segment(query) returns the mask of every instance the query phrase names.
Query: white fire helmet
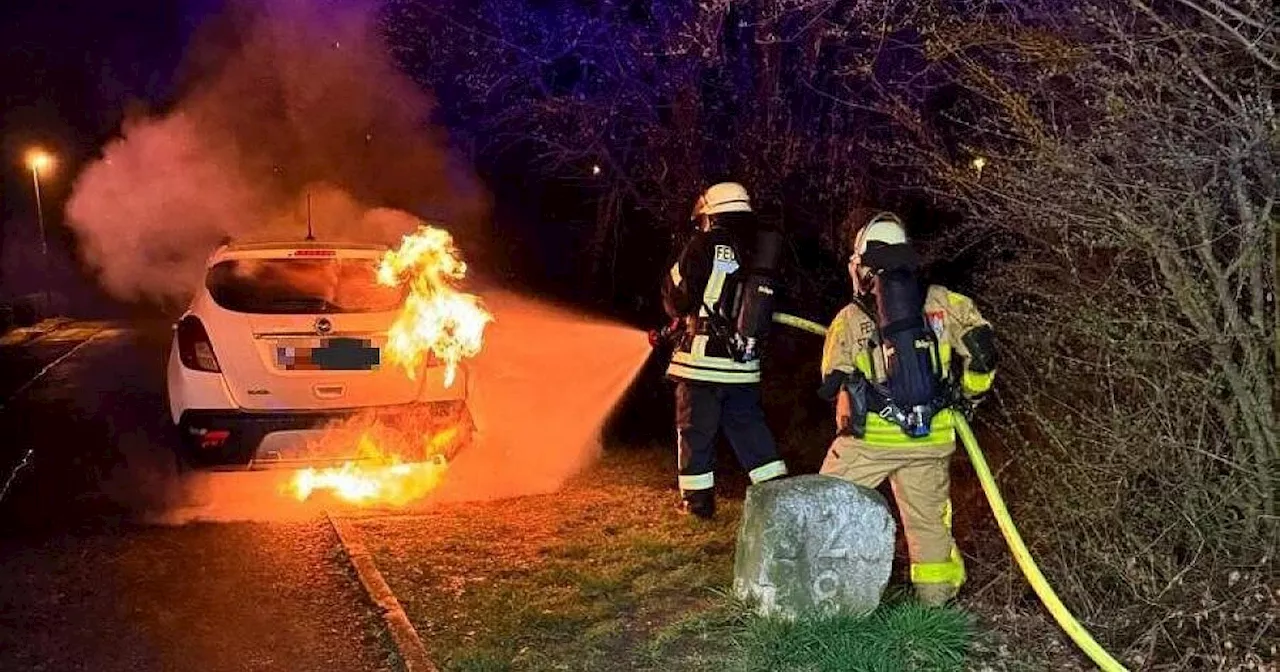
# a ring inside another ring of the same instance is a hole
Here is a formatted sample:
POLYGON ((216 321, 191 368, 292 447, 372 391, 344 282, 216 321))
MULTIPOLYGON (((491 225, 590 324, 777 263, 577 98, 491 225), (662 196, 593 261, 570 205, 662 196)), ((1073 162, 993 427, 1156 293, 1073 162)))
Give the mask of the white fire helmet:
POLYGON ((714 185, 707 189, 697 200, 690 216, 691 220, 695 220, 713 215, 730 212, 751 212, 750 199, 747 191, 741 184, 732 182, 723 182, 714 185))
POLYGON ((868 289, 862 285, 871 272, 862 265, 862 256, 870 243, 877 242, 889 245, 909 243, 903 222, 892 212, 881 212, 872 217, 869 221, 856 235, 853 241, 849 263, 849 271, 854 284, 855 293, 862 294, 868 289))

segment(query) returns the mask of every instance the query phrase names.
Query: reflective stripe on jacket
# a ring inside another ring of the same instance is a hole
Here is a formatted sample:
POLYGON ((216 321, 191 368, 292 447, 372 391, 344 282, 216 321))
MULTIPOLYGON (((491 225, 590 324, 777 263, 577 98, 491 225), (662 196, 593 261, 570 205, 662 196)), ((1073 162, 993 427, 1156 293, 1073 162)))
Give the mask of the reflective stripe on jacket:
MULTIPOLYGON (((994 382, 994 372, 979 374, 969 370, 969 353, 963 339, 966 333, 980 326, 989 325, 968 297, 937 285, 929 286, 925 304, 926 321, 937 336, 944 383, 951 379, 951 364, 953 351, 965 362, 960 385, 966 394, 975 394, 987 391, 994 382)), ((822 377, 836 370, 851 374, 858 372, 872 382, 884 384, 887 367, 882 350, 874 344, 875 321, 855 304, 850 303, 834 318, 827 333, 821 365, 822 377)), ((898 425, 871 412, 866 420, 864 441, 872 447, 921 447, 950 445, 956 441, 951 411, 946 410, 933 417, 930 435, 918 438, 908 437, 898 425)))

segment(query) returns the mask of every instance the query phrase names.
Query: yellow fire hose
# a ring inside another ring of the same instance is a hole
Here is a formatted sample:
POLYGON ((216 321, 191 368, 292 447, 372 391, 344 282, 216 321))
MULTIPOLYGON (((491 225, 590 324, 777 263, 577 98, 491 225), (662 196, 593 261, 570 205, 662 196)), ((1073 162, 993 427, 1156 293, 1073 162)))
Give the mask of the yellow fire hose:
POLYGON ((827 331, 826 327, 818 323, 803 319, 789 314, 781 313, 773 313, 773 320, 774 322, 812 333, 819 336, 825 336, 827 331))
MULTIPOLYGON (((953 413, 955 427, 978 477, 996 520, 1016 562, 1037 595, 1059 625, 1091 660, 1104 672, 1127 672, 1125 668, 1098 644, 1062 603, 1041 572, 1023 541, 1010 516, 998 487, 975 437, 963 414, 953 413)), ((788 314, 774 313, 774 322, 819 335, 825 335, 827 330, 823 325, 788 314)))

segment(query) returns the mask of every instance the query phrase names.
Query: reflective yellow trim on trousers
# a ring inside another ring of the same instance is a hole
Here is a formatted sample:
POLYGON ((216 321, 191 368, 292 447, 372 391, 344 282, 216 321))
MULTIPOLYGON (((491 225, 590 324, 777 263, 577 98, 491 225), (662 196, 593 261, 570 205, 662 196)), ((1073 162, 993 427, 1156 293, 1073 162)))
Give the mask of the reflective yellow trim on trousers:
POLYGON ((707 472, 707 473, 692 475, 678 475, 678 482, 681 491, 702 490, 710 489, 714 487, 714 472, 707 472))
POLYGON ((785 463, 781 460, 775 460, 754 469, 749 472, 749 476, 753 484, 755 484, 782 476, 788 473, 785 463))
MULTIPOLYGON (((946 584, 958 589, 965 582, 966 576, 965 569, 962 557, 953 542, 948 561, 936 563, 911 563, 911 579, 913 583, 939 583, 946 584)), ((944 527, 950 534, 952 527, 953 506, 949 497, 944 504, 941 514, 944 527)))
POLYGON ((994 371, 986 373, 977 373, 969 371, 964 371, 962 378, 962 390, 967 394, 979 394, 987 392, 992 386, 995 375, 994 371))
POLYGON ((957 549, 953 546, 948 561, 929 563, 911 563, 911 582, 917 584, 945 584, 958 589, 963 585, 966 579, 966 574, 963 561, 957 549))

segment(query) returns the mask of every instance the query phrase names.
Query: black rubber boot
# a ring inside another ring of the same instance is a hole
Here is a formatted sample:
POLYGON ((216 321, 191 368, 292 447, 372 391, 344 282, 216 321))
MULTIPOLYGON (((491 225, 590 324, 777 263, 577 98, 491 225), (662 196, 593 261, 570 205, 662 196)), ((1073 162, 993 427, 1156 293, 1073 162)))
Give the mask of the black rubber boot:
POLYGON ((706 489, 682 492, 682 497, 678 505, 678 509, 681 514, 692 514, 702 519, 710 519, 714 517, 715 509, 714 489, 706 489))

